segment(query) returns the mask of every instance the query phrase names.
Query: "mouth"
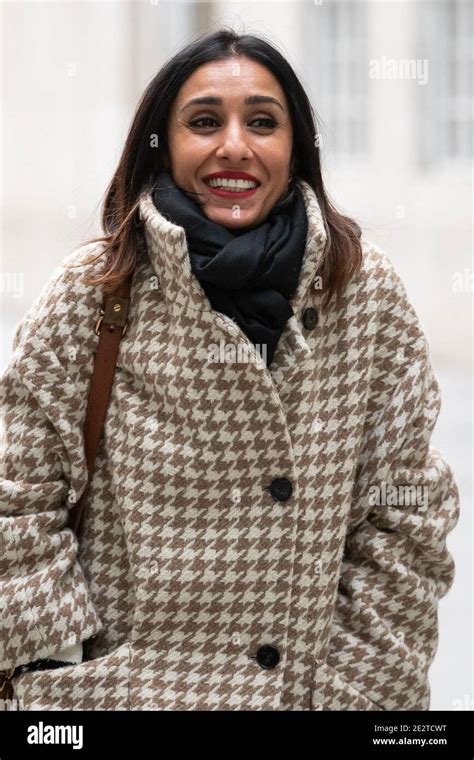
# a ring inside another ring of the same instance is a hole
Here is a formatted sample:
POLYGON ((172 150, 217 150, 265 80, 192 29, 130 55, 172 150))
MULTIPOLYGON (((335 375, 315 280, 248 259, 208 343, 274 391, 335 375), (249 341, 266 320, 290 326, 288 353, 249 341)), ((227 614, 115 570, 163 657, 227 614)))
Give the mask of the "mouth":
POLYGON ((212 194, 222 197, 233 197, 237 196, 240 198, 249 197, 255 194, 261 183, 256 178, 240 173, 234 173, 241 175, 237 177, 230 177, 216 173, 202 179, 210 190, 212 194))

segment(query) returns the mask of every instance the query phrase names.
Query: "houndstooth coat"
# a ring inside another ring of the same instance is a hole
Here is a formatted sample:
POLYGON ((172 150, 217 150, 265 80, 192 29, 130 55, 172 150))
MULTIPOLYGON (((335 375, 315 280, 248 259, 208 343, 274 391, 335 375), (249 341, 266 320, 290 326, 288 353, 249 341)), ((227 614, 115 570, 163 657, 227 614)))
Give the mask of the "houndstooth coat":
MULTIPOLYGON (((66 525, 68 507, 81 495, 87 480, 82 430, 97 338, 94 327, 101 300, 101 288, 82 285, 78 280, 102 261, 72 269, 59 268, 17 329, 12 357, 1 382, 5 435, 1 488, 0 669, 42 658, 92 637, 86 660, 57 669, 25 673, 13 679, 21 709, 190 710, 429 710, 428 671, 438 645, 438 603, 454 582, 454 564, 445 542, 459 515, 458 491, 450 467, 429 442, 440 407, 439 387, 433 372, 425 336, 402 283, 385 251, 364 240, 363 266, 347 287, 340 305, 322 306, 318 272, 328 240, 316 197, 310 186, 301 180, 309 226, 305 254, 293 307, 270 368, 234 321, 213 310, 191 268, 184 230, 162 217, 145 191, 139 199, 145 245, 133 278, 129 328, 121 343, 109 410, 88 497, 88 511, 81 543, 66 525)), ((103 243, 79 247, 64 263, 81 263, 103 243)))

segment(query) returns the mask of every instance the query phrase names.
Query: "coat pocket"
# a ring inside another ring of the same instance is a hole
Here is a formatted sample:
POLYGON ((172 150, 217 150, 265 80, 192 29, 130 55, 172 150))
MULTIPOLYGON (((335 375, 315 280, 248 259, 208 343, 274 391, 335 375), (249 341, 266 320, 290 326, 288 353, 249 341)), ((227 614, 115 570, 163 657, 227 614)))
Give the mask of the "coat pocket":
POLYGON ((384 711, 385 707, 373 701, 353 686, 333 667, 326 662, 317 661, 315 667, 313 677, 311 699, 311 710, 346 711, 384 711))
POLYGON ((128 640, 114 650, 100 657, 80 663, 39 671, 27 672, 13 679, 14 697, 17 701, 17 710, 129 710, 129 685, 131 646, 128 640))

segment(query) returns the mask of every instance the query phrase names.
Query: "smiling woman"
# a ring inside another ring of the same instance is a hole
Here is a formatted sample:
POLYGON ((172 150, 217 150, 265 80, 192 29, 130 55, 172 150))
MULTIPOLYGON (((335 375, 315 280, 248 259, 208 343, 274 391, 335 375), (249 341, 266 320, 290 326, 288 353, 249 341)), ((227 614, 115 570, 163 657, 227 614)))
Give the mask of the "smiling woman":
POLYGON ((0 669, 15 669, 10 680, 26 709, 225 710, 409 710, 430 708, 427 674, 437 646, 437 606, 453 583, 454 567, 445 539, 458 520, 458 494, 451 468, 429 442, 441 403, 425 337, 404 287, 387 254, 362 236, 357 223, 335 211, 324 190, 313 110, 302 86, 285 58, 266 40, 223 30, 199 39, 174 56, 149 84, 137 108, 120 162, 104 199, 103 235, 70 254, 17 329, 13 357, 2 379, 1 394, 5 415, 4 479, 0 483, 1 536, 0 569, 0 669), (102 339, 124 327, 82 534, 76 536, 66 519, 86 491, 89 473, 84 451, 84 430, 94 353, 101 354, 102 339), (113 308, 97 319, 103 296, 128 280, 130 299, 110 298, 113 308), (84 641, 84 661, 66 664, 60 659, 84 641), (36 667, 42 659, 59 661, 60 667, 36 667), (126 301, 129 321, 119 320, 126 301), (214 347, 225 345, 217 361, 214 347))

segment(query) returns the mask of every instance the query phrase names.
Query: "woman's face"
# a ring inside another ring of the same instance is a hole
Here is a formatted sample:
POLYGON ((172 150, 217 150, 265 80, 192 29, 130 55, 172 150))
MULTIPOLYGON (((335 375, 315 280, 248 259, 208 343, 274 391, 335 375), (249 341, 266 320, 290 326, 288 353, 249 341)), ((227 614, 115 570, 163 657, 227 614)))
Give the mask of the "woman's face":
POLYGON ((172 176, 176 184, 183 190, 201 194, 196 199, 209 219, 230 229, 242 229, 254 227, 264 221, 274 205, 287 192, 292 148, 292 125, 285 94, 275 77, 263 66, 245 57, 238 57, 202 65, 184 83, 171 107, 167 133, 172 176), (191 102, 197 98, 212 98, 214 102, 191 102), (257 102, 245 102, 250 98, 257 102))

